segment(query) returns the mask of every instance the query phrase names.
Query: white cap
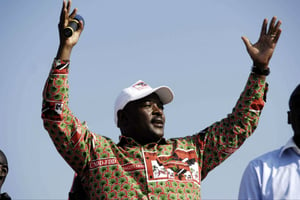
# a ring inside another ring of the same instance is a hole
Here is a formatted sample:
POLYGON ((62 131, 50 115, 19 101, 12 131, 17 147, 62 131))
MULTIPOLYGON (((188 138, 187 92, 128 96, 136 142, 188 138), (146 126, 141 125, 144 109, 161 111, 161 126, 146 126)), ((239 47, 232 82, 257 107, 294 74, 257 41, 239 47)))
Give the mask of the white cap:
POLYGON ((117 113, 118 111, 123 109, 129 102, 137 100, 145 97, 153 93, 156 93, 159 97, 162 103, 165 104, 169 103, 173 100, 173 96, 174 96, 172 91, 169 87, 165 86, 161 86, 153 89, 152 87, 141 80, 140 80, 127 88, 123 89, 117 98, 115 102, 114 111, 114 118, 116 125, 118 120, 117 113))

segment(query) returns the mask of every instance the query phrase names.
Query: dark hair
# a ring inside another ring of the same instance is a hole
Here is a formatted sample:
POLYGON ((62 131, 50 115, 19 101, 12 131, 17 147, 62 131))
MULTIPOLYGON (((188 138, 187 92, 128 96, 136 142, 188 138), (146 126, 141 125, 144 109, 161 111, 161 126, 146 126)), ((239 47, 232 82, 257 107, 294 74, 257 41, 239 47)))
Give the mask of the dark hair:
POLYGON ((300 96, 300 83, 294 90, 291 95, 289 101, 289 107, 291 110, 293 106, 294 108, 294 104, 295 106, 298 101, 299 104, 300 96))

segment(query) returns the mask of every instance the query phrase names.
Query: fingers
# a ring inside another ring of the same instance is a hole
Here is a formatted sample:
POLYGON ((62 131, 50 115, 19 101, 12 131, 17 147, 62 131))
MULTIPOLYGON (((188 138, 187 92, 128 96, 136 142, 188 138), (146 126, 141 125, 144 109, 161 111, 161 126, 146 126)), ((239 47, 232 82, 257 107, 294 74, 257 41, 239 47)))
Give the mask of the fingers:
POLYGON ((276 34, 273 40, 275 44, 276 43, 277 43, 281 34, 281 29, 279 29, 276 34))
POLYGON ((61 10, 59 26, 61 29, 65 28, 68 24, 70 19, 72 19, 76 16, 77 12, 77 8, 74 9, 70 15, 69 14, 71 10, 72 1, 70 0, 63 0, 62 10, 61 10))
POLYGON ((282 22, 280 20, 276 23, 275 30, 275 34, 274 41, 276 44, 281 34, 282 29, 281 31, 280 27, 282 22))
POLYGON ((68 0, 66 8, 65 17, 65 21, 66 19, 65 25, 67 26, 69 18, 72 18, 75 16, 76 12, 75 9, 73 10, 70 16, 69 15, 69 14, 71 10, 72 1, 70 0, 68 0), (72 17, 71 17, 72 13, 74 16, 72 17), (75 14, 74 13, 75 11, 75 14))
POLYGON ((64 24, 65 18, 65 13, 66 5, 66 1, 64 0, 63 3, 60 15, 60 24, 64 24))
POLYGON ((280 25, 281 27, 281 22, 279 19, 277 22, 277 18, 275 15, 271 20, 268 28, 267 29, 268 24, 268 20, 266 19, 263 20, 263 24, 261 30, 260 39, 266 38, 265 39, 269 38, 271 42, 276 43, 277 43, 278 40, 280 36, 281 32, 280 25))
POLYGON ((276 32, 275 27, 275 22, 277 18, 274 16, 271 20, 269 27, 268 33, 266 33, 270 35, 274 34, 275 30, 276 32))
POLYGON ((67 13, 69 13, 71 8, 72 1, 70 0, 68 0, 67 7, 67 13))
POLYGON ((271 21, 269 27, 269 29, 267 35, 269 35, 274 38, 277 37, 278 33, 280 35, 281 30, 280 27, 282 22, 279 19, 276 23, 277 18, 278 17, 274 16, 271 21))
POLYGON ((76 16, 77 12, 77 8, 75 8, 70 15, 69 18, 73 18, 72 19, 76 16))
POLYGON ((275 27, 275 31, 281 28, 280 27, 280 26, 282 22, 280 21, 282 20, 278 20, 278 22, 277 22, 275 27))
POLYGON ((261 30, 260 38, 261 37, 266 34, 267 30, 267 28, 268 20, 266 19, 264 19, 263 22, 261 30))
POLYGON ((69 18, 68 13, 70 12, 71 4, 71 0, 63 0, 62 11, 61 9, 60 20, 59 25, 61 28, 65 28, 63 27, 67 26, 68 22, 68 16, 69 18))
POLYGON ((72 14, 69 14, 71 10, 72 0, 68 0, 67 6, 66 9, 65 18, 69 20, 72 19, 76 16, 77 12, 77 8, 74 8, 72 12, 70 13, 72 14))
POLYGON ((280 27, 282 22, 279 19, 276 23, 277 18, 278 17, 274 16, 271 21, 269 28, 268 35, 272 38, 274 43, 276 44, 279 39, 280 35, 281 35, 281 31, 280 27))

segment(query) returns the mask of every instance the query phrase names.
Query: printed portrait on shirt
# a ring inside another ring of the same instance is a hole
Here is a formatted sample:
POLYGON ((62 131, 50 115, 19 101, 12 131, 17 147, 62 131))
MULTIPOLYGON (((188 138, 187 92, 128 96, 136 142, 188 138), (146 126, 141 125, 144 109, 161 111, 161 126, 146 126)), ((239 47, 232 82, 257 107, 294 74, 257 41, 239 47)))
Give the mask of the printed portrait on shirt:
POLYGON ((157 152, 144 152, 146 163, 146 169, 148 181, 159 181, 171 179, 186 181, 192 181, 200 184, 200 180, 199 167, 196 161, 197 156, 195 150, 184 150, 176 149, 173 155, 163 155, 157 156, 157 152))

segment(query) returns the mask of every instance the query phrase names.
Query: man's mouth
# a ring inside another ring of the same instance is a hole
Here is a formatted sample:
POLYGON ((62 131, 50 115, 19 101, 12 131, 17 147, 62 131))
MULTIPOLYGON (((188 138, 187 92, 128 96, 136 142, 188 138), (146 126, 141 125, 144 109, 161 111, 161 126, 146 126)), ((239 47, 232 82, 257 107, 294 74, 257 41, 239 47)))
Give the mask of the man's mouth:
POLYGON ((157 127, 163 127, 164 125, 164 121, 163 120, 159 118, 156 118, 151 121, 153 125, 155 125, 157 127))

